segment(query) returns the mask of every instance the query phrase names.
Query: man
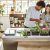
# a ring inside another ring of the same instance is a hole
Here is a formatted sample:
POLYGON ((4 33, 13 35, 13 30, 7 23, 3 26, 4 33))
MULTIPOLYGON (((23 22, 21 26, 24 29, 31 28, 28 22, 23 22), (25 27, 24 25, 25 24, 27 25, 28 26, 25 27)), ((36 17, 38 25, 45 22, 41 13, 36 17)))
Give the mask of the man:
POLYGON ((44 1, 39 1, 37 2, 35 7, 32 6, 31 8, 30 6, 27 12, 24 24, 25 28, 30 28, 36 26, 36 23, 34 22, 40 22, 40 17, 41 11, 40 10, 45 7, 45 5, 44 1))

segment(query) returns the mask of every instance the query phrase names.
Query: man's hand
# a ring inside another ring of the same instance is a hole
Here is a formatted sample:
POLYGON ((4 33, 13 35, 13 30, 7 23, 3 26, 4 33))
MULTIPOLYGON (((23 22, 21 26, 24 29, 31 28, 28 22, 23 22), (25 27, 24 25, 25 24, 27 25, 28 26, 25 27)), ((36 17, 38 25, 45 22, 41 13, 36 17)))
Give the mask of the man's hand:
POLYGON ((40 19, 38 19, 30 18, 30 21, 33 21, 40 22, 40 19))

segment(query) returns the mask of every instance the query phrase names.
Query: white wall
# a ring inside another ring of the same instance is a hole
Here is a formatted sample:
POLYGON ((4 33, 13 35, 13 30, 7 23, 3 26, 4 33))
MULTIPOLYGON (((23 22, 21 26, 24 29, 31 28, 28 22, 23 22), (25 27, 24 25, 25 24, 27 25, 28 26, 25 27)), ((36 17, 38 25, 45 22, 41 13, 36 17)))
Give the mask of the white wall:
POLYGON ((10 21, 8 16, 1 16, 0 18, 0 22, 4 23, 3 24, 2 29, 5 30, 10 27, 10 21))
POLYGON ((3 44, 3 40, 1 38, 0 40, 0 50, 4 50, 3 44))

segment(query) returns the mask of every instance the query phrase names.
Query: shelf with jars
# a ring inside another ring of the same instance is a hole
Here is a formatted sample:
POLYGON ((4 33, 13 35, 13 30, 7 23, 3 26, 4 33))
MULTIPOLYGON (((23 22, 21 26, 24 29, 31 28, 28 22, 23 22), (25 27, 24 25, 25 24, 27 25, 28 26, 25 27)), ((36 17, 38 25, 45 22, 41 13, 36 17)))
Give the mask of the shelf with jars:
POLYGON ((22 27, 23 29, 24 25, 24 22, 25 14, 10 14, 10 25, 11 27, 20 28, 22 27))

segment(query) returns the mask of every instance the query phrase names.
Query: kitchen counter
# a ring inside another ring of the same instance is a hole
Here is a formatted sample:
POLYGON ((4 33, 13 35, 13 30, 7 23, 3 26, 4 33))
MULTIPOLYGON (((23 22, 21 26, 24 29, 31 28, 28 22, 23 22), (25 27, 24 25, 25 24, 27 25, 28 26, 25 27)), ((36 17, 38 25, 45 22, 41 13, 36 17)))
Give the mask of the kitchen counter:
MULTIPOLYGON (((22 37, 18 35, 17 37, 17 33, 18 34, 17 32, 14 36, 7 36, 3 35, 2 38, 5 43, 10 43, 17 42, 18 43, 17 48, 17 50, 50 50, 50 36, 34 36, 22 37)), ((19 29, 21 29, 20 27, 19 29)), ((18 28, 17 29, 18 31, 18 28)), ((22 29, 23 31, 23 28, 22 29)))

